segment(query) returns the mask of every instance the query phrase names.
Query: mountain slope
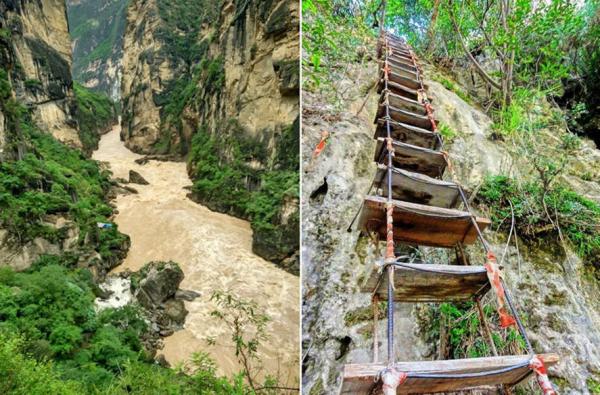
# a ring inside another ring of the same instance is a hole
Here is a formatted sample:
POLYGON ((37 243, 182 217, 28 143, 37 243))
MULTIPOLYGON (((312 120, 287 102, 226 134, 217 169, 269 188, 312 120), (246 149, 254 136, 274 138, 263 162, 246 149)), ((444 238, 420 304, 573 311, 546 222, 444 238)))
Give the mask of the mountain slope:
POLYGON ((92 0, 68 0, 67 5, 70 31, 70 35, 73 43, 73 78, 86 87, 106 94, 114 101, 118 101, 121 95, 122 57, 123 36, 125 28, 127 0, 96 1, 92 0))

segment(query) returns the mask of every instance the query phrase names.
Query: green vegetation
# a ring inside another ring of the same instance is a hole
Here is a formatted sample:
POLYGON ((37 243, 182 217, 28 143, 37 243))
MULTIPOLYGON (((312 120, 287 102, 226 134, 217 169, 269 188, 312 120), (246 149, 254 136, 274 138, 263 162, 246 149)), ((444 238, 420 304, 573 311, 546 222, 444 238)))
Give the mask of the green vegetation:
POLYGON ((10 98, 10 85, 3 70, 0 70, 0 106, 9 119, 9 140, 14 142, 7 151, 17 151, 16 160, 0 162, 0 225, 9 231, 15 241, 22 244, 40 237, 56 243, 62 242, 67 237, 65 228, 58 229, 46 223, 48 216, 57 214, 65 216, 73 221, 79 229, 79 236, 77 246, 81 253, 88 251, 95 251, 100 254, 103 266, 111 267, 117 264, 123 255, 129 239, 117 230, 116 226, 101 231, 96 227, 96 222, 109 222, 112 211, 105 198, 109 187, 109 174, 101 172, 96 162, 89 161, 78 151, 65 146, 49 135, 38 130, 32 124, 24 108, 10 98))
POLYGON ((451 80, 444 76, 438 75, 433 75, 433 79, 443 85, 447 89, 453 92, 463 100, 467 103, 472 104, 472 100, 466 92, 451 80))
POLYGON ((158 394, 190 395, 195 394, 236 394, 243 395, 253 393, 244 382, 242 372, 230 380, 217 374, 215 363, 202 353, 195 354, 187 369, 178 371, 164 368, 152 363, 140 348, 139 338, 145 331, 145 323, 133 307, 106 310, 99 314, 94 313, 89 284, 62 268, 49 266, 39 272, 15 274, 4 269, 0 270, 0 293, 4 297, 0 306, 0 379, 0 391, 4 394, 54 394, 58 395, 83 394, 114 395, 137 394, 141 395, 158 394), (13 305, 26 301, 27 329, 37 329, 38 340, 33 340, 23 335, 16 335, 11 327, 13 305), (45 292, 46 281, 40 282, 40 276, 49 275, 50 293, 45 292), (74 314, 83 323, 69 326, 74 314), (54 344, 61 353, 54 355, 50 344, 54 344), (60 294, 65 288, 67 296, 60 294), (65 308, 66 314, 59 307, 65 308))
POLYGON ((439 133, 443 136, 446 142, 452 142, 452 141, 458 134, 456 131, 449 126, 443 123, 439 123, 438 125, 438 129, 439 133))
POLYGON ((85 0, 78 2, 68 2, 68 15, 71 39, 75 43, 73 57, 73 78, 77 81, 83 82, 97 78, 98 84, 94 91, 110 94, 112 89, 110 78, 106 78, 106 69, 104 65, 107 61, 111 60, 116 63, 122 51, 123 36, 125 29, 128 0, 108 0, 101 3, 90 0, 85 0), (100 65, 96 64, 92 70, 88 70, 95 61, 100 61, 100 65))
POLYGON ((338 82, 346 71, 348 64, 366 62, 367 58, 363 56, 357 56, 358 48, 367 47, 370 52, 377 33, 370 25, 371 19, 368 11, 376 7, 379 1, 369 0, 362 5, 344 7, 332 1, 324 0, 304 0, 302 4, 303 21, 302 28, 304 37, 302 42, 303 54, 302 60, 303 74, 303 89, 318 92, 330 103, 340 105, 344 97, 338 82), (337 64, 344 67, 331 67, 337 64))
POLYGON ((113 103, 108 96, 101 93, 93 92, 75 81, 74 86, 75 96, 78 108, 78 120, 80 131, 80 138, 85 151, 89 153, 97 148, 101 133, 107 130, 114 123, 116 123, 116 111, 113 103))
POLYGON ((0 213, 0 222, 21 244, 30 241, 39 236, 54 242, 61 242, 66 236, 64 230, 55 228, 43 222, 47 215, 62 214, 73 220, 80 227, 79 242, 80 248, 92 248, 98 252, 104 260, 112 265, 116 264, 123 253, 123 246, 127 244, 127 237, 119 233, 116 227, 100 231, 96 226, 96 222, 108 222, 113 210, 104 200, 109 186, 108 174, 100 172, 96 163, 86 160, 78 151, 70 149, 55 140, 50 136, 36 130, 29 123, 23 123, 22 127, 27 138, 30 151, 20 161, 4 162, 0 163, 0 204, 3 209, 0 213), (84 245, 86 238, 91 245, 84 245))
MULTIPOLYGON (((425 308, 426 321, 420 325, 426 325, 423 329, 430 341, 435 342, 439 339, 443 345, 445 353, 444 359, 472 358, 489 356, 493 355, 487 340, 483 335, 480 318, 474 302, 466 302, 462 303, 443 303, 438 306, 432 305, 425 308)), ((511 328, 506 331, 499 331, 499 325, 494 307, 486 304, 483 309, 488 323, 492 332, 492 338, 499 355, 517 354, 525 350, 524 342, 516 329, 511 328)))
POLYGON ((489 208, 492 221, 502 229, 508 231, 511 225, 511 203, 514 211, 516 228, 520 236, 532 241, 541 236, 548 235, 558 238, 558 232, 559 228, 574 246, 579 255, 584 259, 586 264, 597 267, 600 256, 600 236, 596 230, 600 222, 600 205, 579 195, 570 189, 560 186, 552 187, 548 190, 544 190, 540 183, 533 181, 520 184, 513 179, 505 176, 494 176, 486 178, 478 196, 481 202, 489 208))
POLYGON ((287 225, 283 226, 279 217, 282 207, 287 200, 297 199, 299 195, 298 150, 298 125, 293 125, 283 131, 277 140, 278 154, 276 158, 267 158, 267 148, 264 142, 249 137, 240 127, 236 120, 231 120, 211 134, 204 127, 194 135, 188 159, 194 184, 193 191, 196 197, 213 209, 232 213, 238 216, 251 219, 255 237, 255 244, 257 239, 274 260, 282 259, 297 248, 299 219, 298 213, 289 218, 287 225), (266 169, 252 167, 255 162, 268 164, 266 169))
POLYGON ((185 138, 181 136, 183 125, 183 112, 186 107, 191 106, 195 106, 204 101, 200 95, 219 93, 225 81, 225 74, 223 61, 220 57, 215 59, 203 59, 199 64, 194 67, 191 78, 184 76, 176 80, 171 81, 170 85, 163 94, 157 96, 155 100, 156 104, 163 107, 161 109, 161 122, 165 131, 164 135, 154 146, 155 151, 162 154, 170 152, 176 152, 183 155, 187 153, 189 148, 185 143, 185 138), (180 141, 182 145, 178 147, 171 147, 171 133, 173 130, 180 135, 180 141))
POLYGON ((92 276, 88 270, 73 270, 52 264, 46 266, 40 261, 28 272, 16 273, 8 268, 0 268, 0 333, 18 333, 21 337, 19 342, 28 355, 38 361, 54 360, 56 371, 69 382, 78 381, 89 389, 99 386, 106 386, 114 377, 127 360, 142 360, 146 358, 140 340, 147 327, 138 310, 129 306, 118 310, 108 309, 99 314, 95 313, 93 304, 94 298, 92 276))
POLYGON ((586 380, 586 384, 591 394, 600 394, 600 381, 594 379, 594 378, 591 377, 586 380))
POLYGON ((206 51, 206 47, 207 43, 203 41, 198 42, 198 35, 203 24, 207 23, 211 24, 218 20, 221 8, 222 0, 217 1, 197 0, 160 0, 157 2, 159 15, 163 23, 157 31, 155 35, 164 42, 167 53, 174 61, 179 62, 183 61, 186 64, 187 72, 190 73, 193 65, 201 61, 206 51))

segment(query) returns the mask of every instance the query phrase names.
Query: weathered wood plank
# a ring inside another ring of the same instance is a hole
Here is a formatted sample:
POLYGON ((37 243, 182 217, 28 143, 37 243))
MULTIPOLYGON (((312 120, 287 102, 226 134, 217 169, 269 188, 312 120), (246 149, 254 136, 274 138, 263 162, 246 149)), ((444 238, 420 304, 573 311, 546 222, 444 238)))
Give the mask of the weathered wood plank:
MULTIPOLYGON (((392 160, 394 167, 426 175, 435 178, 442 176, 447 164, 442 152, 400 142, 394 140, 393 144, 394 152, 394 156, 392 160)), ((377 163, 387 164, 387 157, 384 153, 384 149, 387 145, 384 138, 378 138, 374 159, 377 163)))
MULTIPOLYGON (((407 111, 422 116, 426 116, 427 114, 425 107, 417 101, 403 96, 388 92, 387 96, 390 106, 399 109, 407 111)), ((375 119, 375 124, 378 118, 384 117, 385 112, 384 108, 380 108, 383 106, 386 96, 385 94, 382 94, 379 102, 380 106, 378 110, 378 114, 375 119)))
MULTIPOLYGON (((412 89, 401 84, 396 83, 392 81, 388 81, 388 89, 392 92, 398 94, 403 95, 410 98, 414 100, 418 100, 418 94, 416 89, 412 89)), ((385 87, 384 79, 381 76, 379 82, 377 86, 377 93, 381 93, 385 87)))
MULTIPOLYGON (((400 72, 391 70, 388 73, 388 77, 389 81, 400 84, 412 89, 420 89, 421 87, 420 81, 416 80, 413 75, 407 75, 407 73, 400 72)), ((380 78, 384 77, 383 68, 380 71, 380 78)))
MULTIPOLYGON (((418 69, 417 65, 416 65, 410 61, 399 60, 392 57, 388 57, 387 60, 389 64, 401 67, 416 74, 416 73, 418 69)), ((380 68, 382 68, 385 60, 386 59, 383 58, 379 59, 380 68)))
MULTIPOLYGON (((432 206, 448 208, 456 208, 459 202, 460 193, 458 185, 452 182, 435 179, 419 173, 412 172, 402 169, 392 168, 392 189, 393 199, 432 206)), ((374 188, 387 191, 387 166, 382 164, 378 164, 378 169, 374 181, 374 188)))
MULTIPOLYGON (((431 264, 403 264, 403 266, 396 265, 394 276, 394 300, 400 302, 439 302, 471 300, 474 296, 484 294, 490 287, 485 268, 481 266, 466 266, 431 264), (418 269, 424 269, 429 271, 423 271, 418 269)), ((382 274, 375 268, 361 287, 362 292, 376 292, 382 301, 388 299, 387 291, 388 277, 386 272, 382 274)))
MULTIPOLYGON (((390 129, 392 138, 400 142, 433 150, 437 150, 439 148, 440 144, 434 132, 414 126, 394 121, 390 121, 390 129)), ((380 137, 385 138, 387 137, 387 128, 384 120, 380 118, 377 121, 377 126, 374 137, 376 139, 380 137)))
MULTIPOLYGON (((437 247, 452 247, 461 242, 465 244, 471 244, 477 239, 477 232, 471 221, 471 216, 468 212, 452 209, 441 208, 394 200, 394 209, 393 213, 394 225, 394 240, 403 243, 437 247)), ((359 220, 359 228, 364 232, 377 232, 382 240, 386 238, 385 198, 374 196, 366 196, 359 220)), ((490 224, 490 220, 483 218, 475 218, 482 231, 490 224)))
MULTIPOLYGON (((413 394, 434 393, 456 391, 489 385, 513 385, 531 372, 527 365, 519 368, 495 375, 472 378, 451 379, 437 378, 408 378, 405 383, 398 387, 397 394, 413 394)), ((398 370, 409 373, 450 374, 488 372, 526 363, 531 358, 525 354, 524 356, 506 356, 479 358, 437 361, 399 362, 394 365, 398 370)), ((371 390, 377 387, 376 378, 378 373, 386 367, 384 364, 350 364, 344 366, 343 381, 340 394, 354 394, 359 395, 371 393, 371 390)), ((548 367, 558 362, 559 358, 557 354, 542 354, 538 355, 548 367)))
MULTIPOLYGON (((421 115, 420 113, 416 113, 389 105, 389 113, 392 120, 399 122, 404 123, 425 129, 430 131, 434 130, 430 119, 425 115, 421 115)), ((375 119, 381 118, 385 117, 386 111, 385 107, 382 103, 381 105, 379 105, 377 114, 375 119)))

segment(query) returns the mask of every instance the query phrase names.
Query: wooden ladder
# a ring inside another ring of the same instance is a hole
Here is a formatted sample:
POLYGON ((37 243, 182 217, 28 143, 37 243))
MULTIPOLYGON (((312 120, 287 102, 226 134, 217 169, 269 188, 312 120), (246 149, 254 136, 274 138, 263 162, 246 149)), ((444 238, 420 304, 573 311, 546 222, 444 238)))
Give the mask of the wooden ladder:
POLYGON ((372 295, 373 303, 387 300, 387 362, 377 362, 378 344, 374 344, 374 363, 344 365, 341 394, 417 394, 459 391, 477 388, 500 388, 503 393, 535 372, 544 394, 553 394, 553 388, 544 374, 545 366, 559 362, 556 354, 535 355, 502 279, 494 276, 495 259, 482 233, 491 221, 473 215, 461 186, 455 182, 441 179, 449 165, 447 156, 443 151, 443 143, 421 76, 421 70, 413 52, 403 39, 382 31, 377 46, 379 73, 378 91, 381 95, 375 121, 377 146, 374 159, 377 164, 377 171, 373 184, 374 193, 365 197, 357 226, 363 234, 375 234, 386 243, 384 262, 375 265, 370 275, 361 287, 361 291, 372 295), (397 362, 394 355, 394 302, 438 302, 475 300, 486 337, 494 354, 490 357, 452 360, 397 362), (481 305, 481 297, 491 290, 495 291, 500 305, 506 299, 511 314, 527 347, 528 354, 503 356, 497 354, 481 305), (420 262, 396 256, 397 245, 424 246, 459 249, 463 265, 448 265, 420 262), (488 258, 485 266, 469 266, 461 247, 478 241, 482 243, 488 258))

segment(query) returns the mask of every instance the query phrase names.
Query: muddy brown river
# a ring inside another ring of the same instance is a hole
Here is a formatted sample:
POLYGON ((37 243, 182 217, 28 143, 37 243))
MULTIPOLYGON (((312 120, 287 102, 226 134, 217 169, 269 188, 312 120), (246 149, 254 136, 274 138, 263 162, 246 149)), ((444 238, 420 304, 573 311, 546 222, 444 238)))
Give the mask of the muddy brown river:
POLYGON ((187 361, 194 351, 207 351, 213 358, 224 375, 240 371, 234 352, 231 334, 223 324, 209 315, 216 307, 209 301, 214 290, 225 290, 243 299, 255 301, 271 319, 268 328, 269 338, 260 350, 265 372, 274 375, 278 372, 286 384, 298 384, 299 362, 299 278, 284 271, 253 253, 251 248, 252 232, 249 222, 213 211, 188 199, 185 187, 190 185, 185 163, 152 161, 140 166, 133 161, 141 156, 129 151, 119 137, 120 127, 116 126, 112 131, 103 136, 92 158, 108 163, 115 177, 128 178, 129 169, 139 172, 150 185, 131 184, 139 194, 119 195, 115 202, 119 212, 114 219, 120 230, 131 237, 131 248, 126 259, 115 271, 137 270, 151 260, 172 260, 179 263, 185 275, 180 288, 197 291, 201 296, 185 305, 189 312, 184 329, 165 339, 165 347, 161 352, 172 365, 187 361), (216 344, 208 345, 207 338, 216 338, 216 344))

